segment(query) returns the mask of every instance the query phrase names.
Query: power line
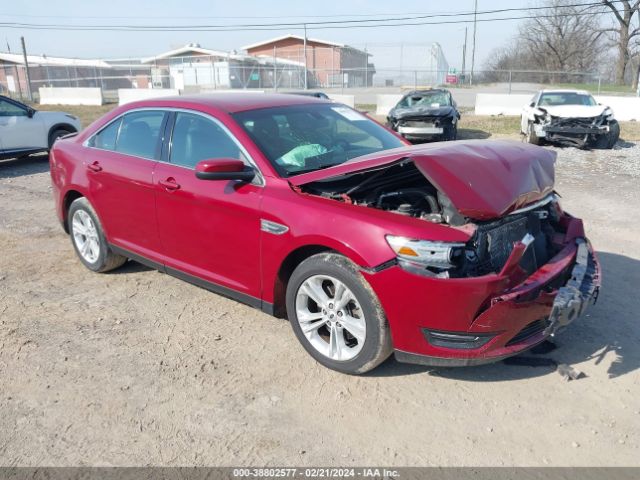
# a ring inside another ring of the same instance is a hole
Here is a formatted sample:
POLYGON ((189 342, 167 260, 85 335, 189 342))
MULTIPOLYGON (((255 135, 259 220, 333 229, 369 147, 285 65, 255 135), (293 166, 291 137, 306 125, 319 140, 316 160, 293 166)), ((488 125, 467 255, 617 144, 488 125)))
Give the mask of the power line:
MULTIPOLYGON (((262 15, 250 16, 207 16, 203 15, 193 16, 146 16, 147 19, 201 19, 205 18, 232 19, 271 18, 334 18, 395 16, 393 15, 411 16, 408 18, 420 18, 446 16, 473 15, 472 11, 446 11, 426 13, 424 12, 384 13, 371 13, 365 14, 361 13, 339 14, 292 15, 276 15, 268 16, 262 15)), ((519 7, 482 11, 478 11, 477 14, 500 13, 515 11, 540 10, 554 8, 554 6, 540 6, 536 7, 519 7)), ((3 13, 3 17, 42 18, 63 18, 68 19, 70 15, 44 15, 22 14, 11 14, 3 13)), ((104 15, 96 16, 88 16, 74 15, 73 18, 82 19, 125 19, 140 18, 137 16, 108 16, 104 15)), ((562 5, 562 7, 582 6, 603 6, 601 2, 594 3, 567 5, 562 5)), ((623 0, 612 0, 612 3, 619 3, 623 0)), ((305 22, 299 22, 295 25, 300 25, 305 22)), ((306 22, 308 24, 312 22, 306 22)))
MULTIPOLYGON (((220 25, 90 25, 40 24, 17 22, 0 22, 0 27, 48 30, 85 31, 89 30, 108 31, 244 31, 279 30, 289 27, 302 28, 303 23, 316 29, 365 28, 402 26, 425 25, 462 24, 468 23, 518 20, 536 18, 573 17, 577 16, 601 14, 603 12, 588 12, 565 14, 543 15, 533 15, 510 17, 467 19, 432 21, 415 21, 430 18, 484 15, 517 11, 533 11, 554 8, 556 7, 546 7, 514 8, 469 12, 447 13, 379 19, 341 20, 295 23, 275 23, 220 25), (402 22, 400 23, 386 23, 388 22, 402 22)), ((590 7, 603 6, 600 2, 565 4, 562 8, 575 7, 590 7)), ((625 0, 612 0, 612 3, 619 3, 625 0)))
MULTIPOLYGON (((277 31, 282 30, 282 27, 248 27, 234 28, 178 27, 156 29, 152 28, 129 28, 98 26, 88 27, 74 27, 59 25, 17 25, 0 23, 0 27, 19 29, 42 30, 73 31, 103 31, 138 32, 142 31, 149 32, 214 32, 269 31, 277 31)), ((464 24, 470 24, 475 23, 473 19, 469 20, 424 22, 409 22, 386 24, 362 25, 338 25, 316 26, 316 30, 324 29, 369 28, 408 26, 435 25, 464 24)), ((478 23, 494 22, 531 19, 536 18, 557 18, 595 15, 600 13, 582 13, 578 14, 537 15, 527 16, 494 18, 484 19, 477 19, 478 23)), ((302 23, 297 27, 302 29, 302 23)))

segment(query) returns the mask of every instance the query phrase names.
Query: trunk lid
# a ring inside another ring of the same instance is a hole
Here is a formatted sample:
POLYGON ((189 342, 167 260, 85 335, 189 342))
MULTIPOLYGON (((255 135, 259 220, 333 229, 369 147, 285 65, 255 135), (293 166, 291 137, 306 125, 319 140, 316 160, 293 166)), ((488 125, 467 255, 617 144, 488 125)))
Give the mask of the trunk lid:
POLYGON ((306 184, 379 169, 404 161, 412 161, 432 185, 446 195, 461 214, 472 219, 483 220, 497 218, 542 199, 553 191, 555 152, 540 147, 513 141, 469 140, 471 141, 444 142, 398 148, 356 158, 337 166, 300 175, 288 179, 293 186, 302 186, 306 184))

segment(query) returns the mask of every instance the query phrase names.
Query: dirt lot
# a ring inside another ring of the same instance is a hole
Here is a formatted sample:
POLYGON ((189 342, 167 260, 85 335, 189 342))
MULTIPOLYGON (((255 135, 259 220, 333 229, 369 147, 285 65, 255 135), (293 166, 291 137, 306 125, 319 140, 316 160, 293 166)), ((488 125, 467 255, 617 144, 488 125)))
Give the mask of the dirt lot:
POLYGON ((640 465, 640 337, 638 284, 640 280, 640 146, 625 141, 614 151, 559 150, 558 185, 566 209, 584 218, 604 268, 604 288, 598 305, 557 339, 560 347, 546 356, 584 371, 587 377, 569 383, 550 368, 498 364, 476 368, 435 370, 399 364, 392 359, 368 376, 348 377, 320 367, 300 348, 287 322, 131 262, 113 274, 94 274, 83 268, 54 216, 46 157, 0 165, 0 465, 474 465, 640 465))

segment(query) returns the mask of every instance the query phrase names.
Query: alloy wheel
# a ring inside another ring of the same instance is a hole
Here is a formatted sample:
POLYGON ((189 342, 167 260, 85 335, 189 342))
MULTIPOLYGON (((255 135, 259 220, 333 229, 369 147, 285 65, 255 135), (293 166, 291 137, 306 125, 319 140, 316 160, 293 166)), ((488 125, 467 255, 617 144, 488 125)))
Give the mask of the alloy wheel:
POLYGON ((79 253, 86 262, 90 263, 95 263, 98 259, 100 252, 100 240, 96 226, 89 214, 83 210, 78 210, 73 214, 72 221, 72 229, 74 242, 79 253))
POLYGON ((306 279, 299 287, 296 296, 295 304, 297 320, 306 339, 321 354, 335 361, 347 361, 355 357, 362 349, 366 336, 366 324, 364 314, 359 302, 351 290, 341 281, 333 277, 325 275, 315 275, 306 279))

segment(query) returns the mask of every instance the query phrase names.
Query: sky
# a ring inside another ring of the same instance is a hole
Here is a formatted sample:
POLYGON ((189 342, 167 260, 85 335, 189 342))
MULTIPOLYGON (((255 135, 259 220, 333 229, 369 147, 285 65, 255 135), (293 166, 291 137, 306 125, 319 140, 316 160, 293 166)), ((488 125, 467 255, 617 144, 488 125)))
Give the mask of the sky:
MULTIPOLYGON (((313 19, 312 15, 391 15, 472 12, 474 0, 452 0, 448 2, 429 0, 404 0, 398 3, 384 0, 323 0, 317 3, 309 0, 179 0, 111 0, 107 2, 95 0, 34 0, 12 1, 4 0, 0 17, 0 23, 13 22, 46 24, 99 25, 175 25, 298 22, 335 19, 326 17, 313 19)), ((198 32, 191 31, 173 32, 70 31, 11 28, 0 25, 0 51, 7 51, 7 42, 13 53, 20 51, 20 37, 24 35, 28 53, 81 58, 137 58, 154 55, 192 42, 199 43, 202 47, 225 51, 238 50, 243 46, 287 33, 302 34, 302 28, 293 26, 274 31, 198 32)), ((367 49, 373 54, 372 60, 378 68, 408 68, 421 65, 431 42, 439 42, 451 67, 460 68, 462 61, 462 46, 464 42, 465 24, 369 28, 323 29, 308 27, 307 37, 323 39, 367 49), (403 43, 403 56, 398 54, 403 43)), ((518 20, 478 24, 476 38, 476 66, 481 68, 493 48, 506 44, 516 32, 518 20)), ((478 0, 478 11, 531 6, 531 0, 478 0)), ((472 27, 469 23, 467 68, 471 59, 472 27)), ((514 16, 523 15, 517 11, 514 16)))

